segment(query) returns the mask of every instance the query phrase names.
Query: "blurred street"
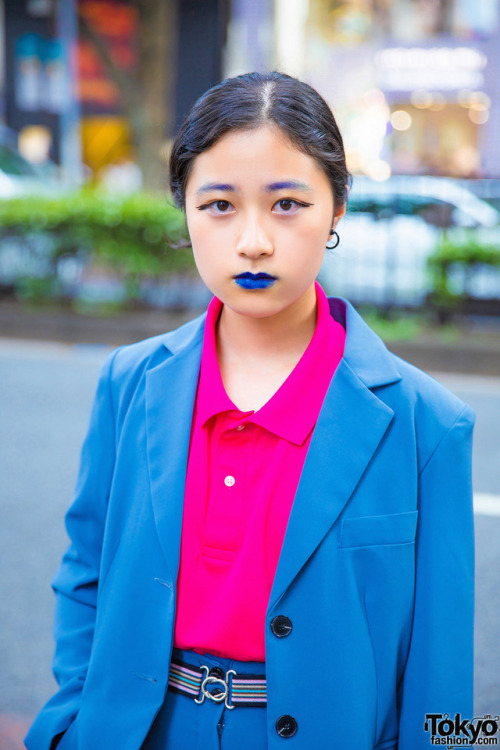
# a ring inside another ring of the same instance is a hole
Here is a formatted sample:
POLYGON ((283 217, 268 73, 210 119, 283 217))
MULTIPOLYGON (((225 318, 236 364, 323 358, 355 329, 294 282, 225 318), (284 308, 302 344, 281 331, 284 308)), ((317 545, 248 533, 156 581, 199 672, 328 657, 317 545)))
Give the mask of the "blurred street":
MULTIPOLYGON (((50 583, 67 543, 63 523, 63 515, 70 501, 77 468, 80 445, 84 435, 99 368, 109 348, 103 345, 73 345, 0 339, 1 412, 2 416, 0 459, 2 523, 0 527, 1 560, 3 573, 0 585, 0 750, 21 747, 20 740, 31 719, 56 688, 51 676, 53 598, 50 583)), ((500 562, 500 446, 498 438, 498 424, 500 420, 500 378, 444 374, 436 377, 476 410, 477 422, 474 460, 477 546, 476 715, 500 712, 500 652, 498 645, 500 562)))

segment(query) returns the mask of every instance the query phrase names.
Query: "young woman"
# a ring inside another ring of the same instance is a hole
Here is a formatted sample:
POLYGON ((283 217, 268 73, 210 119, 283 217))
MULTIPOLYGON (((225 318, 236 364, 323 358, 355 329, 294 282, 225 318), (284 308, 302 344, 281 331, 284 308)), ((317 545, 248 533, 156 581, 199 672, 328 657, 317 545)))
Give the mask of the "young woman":
POLYGON ((327 243, 337 241, 336 228, 345 211, 350 182, 340 132, 324 100, 309 86, 284 74, 250 74, 223 81, 199 99, 181 127, 171 155, 171 189, 186 218, 197 268, 214 296, 206 314, 177 330, 113 352, 103 365, 67 529, 72 541, 53 584, 57 596, 54 671, 61 688, 39 715, 26 740, 29 750, 131 750, 317 748, 420 750, 431 745, 426 714, 472 718, 473 529, 470 468, 471 410, 432 379, 390 353, 346 300, 327 298, 316 280, 327 243))

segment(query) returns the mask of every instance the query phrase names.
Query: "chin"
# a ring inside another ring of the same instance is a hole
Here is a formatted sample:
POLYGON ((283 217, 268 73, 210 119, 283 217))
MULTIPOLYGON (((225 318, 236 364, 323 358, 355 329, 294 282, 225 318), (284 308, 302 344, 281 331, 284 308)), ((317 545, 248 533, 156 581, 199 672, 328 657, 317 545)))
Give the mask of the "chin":
POLYGON ((225 301, 223 299, 224 304, 235 313, 251 318, 257 319, 269 317, 279 314, 289 306, 286 302, 268 299, 264 299, 264 295, 259 293, 252 292, 248 294, 246 301, 240 297, 236 300, 233 295, 225 301))

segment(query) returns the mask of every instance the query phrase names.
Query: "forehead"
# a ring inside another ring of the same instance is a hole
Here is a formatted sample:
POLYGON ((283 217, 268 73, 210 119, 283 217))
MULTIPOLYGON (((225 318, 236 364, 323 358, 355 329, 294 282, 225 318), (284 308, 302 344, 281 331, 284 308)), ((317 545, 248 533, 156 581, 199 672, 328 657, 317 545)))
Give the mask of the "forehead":
POLYGON ((238 184, 258 181, 262 183, 295 181, 299 182, 329 184, 326 175, 315 159, 302 151, 277 126, 265 125, 257 129, 232 131, 224 135, 209 149, 194 158, 188 183, 188 190, 198 190, 202 183, 211 182, 238 184))

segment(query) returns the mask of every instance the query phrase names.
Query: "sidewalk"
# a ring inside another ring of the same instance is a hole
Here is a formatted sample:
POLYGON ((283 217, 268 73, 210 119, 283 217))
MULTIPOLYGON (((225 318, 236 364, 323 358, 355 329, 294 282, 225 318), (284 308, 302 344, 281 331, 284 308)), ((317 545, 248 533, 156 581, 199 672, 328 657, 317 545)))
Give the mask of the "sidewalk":
MULTIPOLYGON (((200 311, 192 310, 180 312, 145 311, 120 313, 108 316, 85 315, 56 309, 26 309, 15 303, 2 301, 0 305, 0 337, 92 344, 107 344, 113 346, 130 343, 171 330, 196 316, 200 311)), ((426 371, 449 372, 495 376, 500 376, 500 321, 492 325, 490 321, 481 321, 476 318, 473 324, 469 323, 461 329, 459 337, 451 341, 443 341, 441 336, 429 333, 411 340, 392 341, 387 344, 389 349, 399 356, 426 371)))

